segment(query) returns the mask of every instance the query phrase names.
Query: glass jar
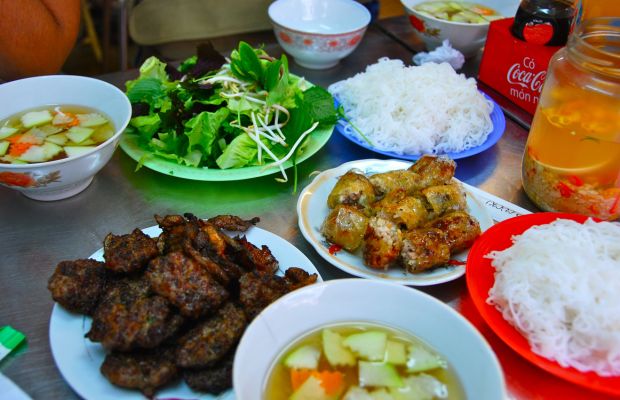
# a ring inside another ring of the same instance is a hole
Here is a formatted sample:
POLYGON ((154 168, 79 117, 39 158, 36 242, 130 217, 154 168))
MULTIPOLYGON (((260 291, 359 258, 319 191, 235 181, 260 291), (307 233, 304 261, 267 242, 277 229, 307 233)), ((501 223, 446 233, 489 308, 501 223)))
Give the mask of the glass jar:
POLYGON ((569 39, 567 46, 556 53, 551 59, 544 86, 532 124, 522 162, 522 178, 525 191, 535 204, 543 210, 577 213, 608 220, 620 218, 620 18, 595 18, 582 22, 569 39))
POLYGON ((616 0, 580 0, 577 4, 577 11, 576 15, 578 24, 580 21, 598 17, 616 17, 620 16, 620 2, 616 0))

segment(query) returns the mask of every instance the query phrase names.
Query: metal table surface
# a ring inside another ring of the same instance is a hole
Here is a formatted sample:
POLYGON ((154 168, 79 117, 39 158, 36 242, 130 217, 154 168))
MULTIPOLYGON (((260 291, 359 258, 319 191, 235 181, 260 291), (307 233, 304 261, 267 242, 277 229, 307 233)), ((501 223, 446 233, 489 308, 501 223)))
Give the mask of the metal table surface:
MULTIPOLYGON (((143 168, 135 172, 136 163, 119 149, 109 163, 98 173, 90 186, 83 192, 71 198, 54 202, 42 202, 31 200, 10 189, 0 187, 0 325, 10 325, 26 334, 29 346, 19 354, 3 362, 2 371, 32 397, 38 399, 69 399, 77 397, 61 376, 53 361, 48 340, 48 325, 53 302, 46 287, 48 278, 59 261, 70 259, 85 258, 101 247, 103 239, 107 233, 124 234, 137 227, 144 228, 156 224, 152 215, 191 212, 201 218, 226 213, 245 217, 260 216, 259 226, 283 237, 308 256, 326 280, 349 276, 323 260, 302 237, 298 229, 295 209, 297 198, 290 185, 276 182, 272 176, 240 182, 198 182, 171 177, 143 168)), ((520 174, 522 152, 527 135, 524 123, 507 118, 505 135, 495 146, 480 154, 458 161, 457 178, 530 210, 535 210, 522 190, 520 174)), ((323 71, 306 70, 291 62, 292 72, 324 87, 361 71, 381 57, 400 58, 410 65, 412 52, 421 49, 420 42, 415 39, 405 17, 382 21, 370 27, 358 49, 334 68, 323 71)), ((335 132, 326 146, 299 167, 300 189, 311 181, 311 173, 331 168, 351 160, 384 157, 353 144, 335 132)), ((265 43, 268 53, 279 55, 282 51, 271 32, 242 35, 213 40, 217 49, 230 51, 241 38, 255 45, 265 43)), ((502 359, 511 398, 550 398, 538 389, 529 387, 522 374, 512 374, 509 367, 502 359)), ((462 278, 449 283, 420 289, 457 308, 466 287, 462 278)), ((125 81, 136 76, 136 71, 105 75, 100 78, 122 87, 125 81)), ((464 70, 470 76, 475 75, 479 59, 469 60, 464 70)), ((545 383, 559 380, 544 372, 532 367, 545 383)), ((567 383, 572 398, 585 391, 567 383)), ((584 398, 592 398, 595 394, 587 392, 584 398)))

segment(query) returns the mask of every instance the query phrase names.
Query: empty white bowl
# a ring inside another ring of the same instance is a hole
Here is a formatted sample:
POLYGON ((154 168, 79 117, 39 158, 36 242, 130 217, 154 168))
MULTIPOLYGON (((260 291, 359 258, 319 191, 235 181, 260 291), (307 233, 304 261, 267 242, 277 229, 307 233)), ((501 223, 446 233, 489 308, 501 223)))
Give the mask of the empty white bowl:
MULTIPOLYGON (((420 3, 428 2, 430 0, 400 0, 407 13, 412 26, 417 34, 425 44, 428 50, 432 50, 441 45, 444 40, 448 39, 453 47, 463 53, 465 57, 472 57, 482 48, 485 42, 489 27, 489 23, 469 24, 471 23, 456 22, 439 19, 419 12, 413 8, 420 3)), ((469 2, 492 8, 504 17, 514 17, 520 2, 519 0, 473 0, 469 2)))
POLYGON ((268 13, 273 25, 276 38, 285 51, 293 56, 294 60, 301 66, 312 69, 326 69, 334 66, 343 58, 350 54, 359 44, 371 19, 370 13, 366 7, 353 0, 277 0, 270 5, 268 13))
POLYGON ((81 76, 58 75, 22 79, 0 85, 0 121, 8 118, 15 114, 35 108, 52 105, 69 105, 89 107, 102 113, 110 119, 115 129, 115 135, 89 152, 73 157, 48 162, 25 164, 10 164, 0 163, 0 185, 14 189, 33 199, 47 201, 63 199, 77 194, 87 188, 96 173, 108 162, 117 146, 121 136, 131 117, 131 104, 123 92, 114 86, 101 80, 81 76))
POLYGON ((450 363, 456 372, 467 399, 486 400, 505 399, 505 383, 498 360, 488 344, 473 326, 463 317, 447 305, 427 294, 407 287, 391 283, 359 279, 340 279, 315 284, 297 290, 281 298, 266 308, 247 328, 236 351, 233 369, 233 387, 237 399, 252 400, 262 399, 268 376, 276 360, 283 350, 306 334, 326 326, 343 323, 373 323, 402 330, 413 334, 436 350, 450 363))

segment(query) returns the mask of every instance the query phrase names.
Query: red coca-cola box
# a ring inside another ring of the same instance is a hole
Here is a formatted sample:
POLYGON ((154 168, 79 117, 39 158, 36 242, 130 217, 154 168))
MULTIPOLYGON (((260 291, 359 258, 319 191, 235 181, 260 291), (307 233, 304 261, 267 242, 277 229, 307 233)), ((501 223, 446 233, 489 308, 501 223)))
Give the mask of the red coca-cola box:
POLYGON ((491 22, 479 71, 479 79, 531 114, 535 112, 546 75, 549 62, 552 55, 562 47, 536 45, 520 40, 512 35, 511 30, 514 18, 509 18, 491 22))

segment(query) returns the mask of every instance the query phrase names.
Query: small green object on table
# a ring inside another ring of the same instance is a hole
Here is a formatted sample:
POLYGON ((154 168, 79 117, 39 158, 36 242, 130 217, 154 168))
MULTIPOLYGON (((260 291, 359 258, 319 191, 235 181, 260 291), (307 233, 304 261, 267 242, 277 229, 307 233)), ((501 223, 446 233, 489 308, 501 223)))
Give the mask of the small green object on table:
POLYGON ((0 329, 0 360, 4 359, 4 358, 19 346, 25 339, 25 335, 10 326, 5 326, 0 329))

